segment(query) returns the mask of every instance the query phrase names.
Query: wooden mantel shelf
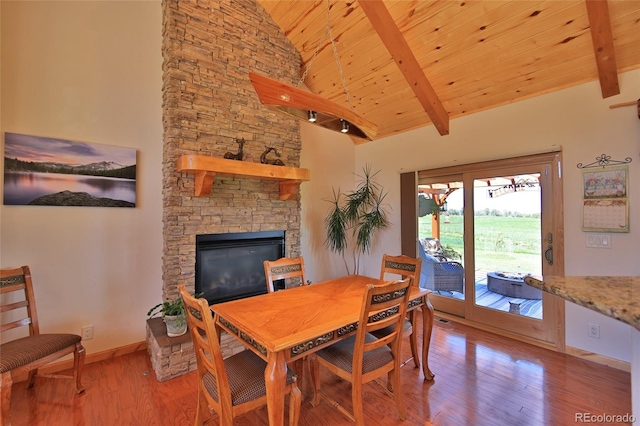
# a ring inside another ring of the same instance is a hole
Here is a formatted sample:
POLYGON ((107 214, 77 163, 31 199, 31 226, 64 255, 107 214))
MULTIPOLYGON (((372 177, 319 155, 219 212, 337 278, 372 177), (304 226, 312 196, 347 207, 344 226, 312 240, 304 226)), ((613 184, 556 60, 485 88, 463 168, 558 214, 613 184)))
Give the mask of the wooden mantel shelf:
POLYGON ((310 173, 308 169, 304 169, 284 166, 278 166, 213 157, 201 155, 184 155, 177 159, 177 172, 194 173, 195 183, 195 196, 208 196, 212 191, 214 176, 218 174, 236 177, 251 177, 260 179, 277 180, 280 184, 280 200, 290 200, 296 197, 301 183, 310 180, 310 173))

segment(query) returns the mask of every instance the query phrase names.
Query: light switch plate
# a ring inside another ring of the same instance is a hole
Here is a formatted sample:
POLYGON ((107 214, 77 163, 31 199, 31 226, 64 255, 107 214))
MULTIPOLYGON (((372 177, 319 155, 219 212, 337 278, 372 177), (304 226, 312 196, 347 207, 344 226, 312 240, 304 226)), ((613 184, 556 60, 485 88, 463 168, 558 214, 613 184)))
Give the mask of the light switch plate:
POLYGON ((586 233, 586 247, 593 248, 600 248, 611 249, 611 239, 609 234, 596 234, 586 233))

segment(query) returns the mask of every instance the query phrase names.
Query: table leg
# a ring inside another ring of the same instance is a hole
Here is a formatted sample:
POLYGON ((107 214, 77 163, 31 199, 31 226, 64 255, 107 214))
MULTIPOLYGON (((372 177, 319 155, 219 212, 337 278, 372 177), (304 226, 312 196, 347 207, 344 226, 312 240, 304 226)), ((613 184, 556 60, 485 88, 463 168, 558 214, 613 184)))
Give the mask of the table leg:
POLYGON ((425 300, 425 304, 423 304, 421 308, 423 316, 423 346, 422 350, 423 356, 423 371, 425 380, 430 381, 434 379, 434 375, 429 368, 428 363, 428 358, 434 318, 434 309, 428 297, 429 296, 424 296, 425 300))
POLYGON ((282 426, 284 423, 284 407, 286 380, 287 367, 283 352, 277 352, 275 353, 269 353, 267 367, 265 371, 265 379, 268 413, 270 426, 282 426))

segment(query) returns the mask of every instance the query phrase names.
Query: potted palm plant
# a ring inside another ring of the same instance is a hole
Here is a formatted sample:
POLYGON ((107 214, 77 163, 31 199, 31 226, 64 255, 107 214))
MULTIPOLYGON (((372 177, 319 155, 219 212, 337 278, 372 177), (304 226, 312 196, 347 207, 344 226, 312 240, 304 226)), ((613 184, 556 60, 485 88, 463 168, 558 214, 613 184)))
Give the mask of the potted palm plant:
POLYGON ((351 269, 344 254, 350 242, 353 246, 352 250, 353 256, 353 273, 358 273, 360 255, 368 252, 377 231, 386 228, 389 224, 387 217, 387 212, 383 203, 386 194, 383 189, 374 179, 376 173, 371 174, 371 167, 368 165, 363 168, 363 174, 354 191, 343 193, 334 189, 333 193, 334 199, 330 200, 333 205, 325 219, 325 223, 327 231, 325 243, 331 251, 342 255, 348 275, 351 269))
POLYGON ((172 337, 180 336, 186 333, 187 329, 186 317, 183 303, 181 298, 179 297, 173 300, 167 300, 164 302, 156 305, 147 312, 148 317, 152 318, 159 314, 161 314, 164 321, 167 327, 167 336, 172 337))

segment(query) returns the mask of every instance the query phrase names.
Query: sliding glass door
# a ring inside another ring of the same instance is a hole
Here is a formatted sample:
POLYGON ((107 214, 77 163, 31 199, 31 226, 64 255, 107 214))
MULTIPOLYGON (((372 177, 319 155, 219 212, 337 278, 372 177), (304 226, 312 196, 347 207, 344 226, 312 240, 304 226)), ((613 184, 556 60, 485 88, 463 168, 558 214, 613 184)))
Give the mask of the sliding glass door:
POLYGON ((423 257, 423 285, 433 290, 431 301, 437 311, 500 331, 504 334, 534 339, 552 345, 560 345, 564 340, 562 327, 557 326, 563 315, 563 303, 556 298, 524 284, 524 277, 563 273, 562 244, 562 192, 560 168, 560 153, 550 153, 467 165, 437 170, 421 171, 417 173, 418 211, 418 253, 423 257))
POLYGON ((469 254, 473 260, 474 284, 472 291, 473 299, 468 305, 466 319, 544 341, 546 327, 553 327, 550 323, 544 321, 544 306, 546 299, 542 291, 524 284, 525 275, 541 276, 543 271, 542 220, 542 200, 544 187, 541 181, 545 165, 534 164, 495 170, 472 172, 466 176, 474 188, 470 195, 473 209, 469 209, 468 221, 472 222, 469 238, 473 244, 469 254))

